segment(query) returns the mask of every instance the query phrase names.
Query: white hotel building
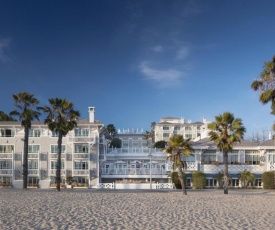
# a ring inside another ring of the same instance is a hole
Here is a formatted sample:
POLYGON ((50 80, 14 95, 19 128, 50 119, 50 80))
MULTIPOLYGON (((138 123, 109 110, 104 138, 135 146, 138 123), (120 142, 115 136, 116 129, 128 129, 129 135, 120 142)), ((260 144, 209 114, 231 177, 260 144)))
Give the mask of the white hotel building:
MULTIPOLYGON (((78 120, 78 127, 71 131, 62 141, 62 185, 66 184, 65 178, 72 175, 76 187, 98 188, 102 183, 117 184, 116 188, 120 188, 118 184, 132 184, 134 189, 136 184, 148 184, 151 178, 152 184, 170 182, 169 174, 172 170, 172 162, 167 162, 165 153, 160 149, 152 148, 151 140, 146 140, 143 132, 133 131, 121 131, 116 136, 122 140, 122 148, 108 148, 110 141, 110 137, 104 125, 95 119, 95 107, 88 107, 89 119, 78 120)), ((187 185, 191 188, 191 173, 197 171, 205 172, 207 179, 207 187, 215 187, 217 183, 215 176, 223 170, 223 165, 218 163, 223 161, 223 157, 214 144, 207 137, 207 122, 205 118, 200 122, 184 122, 183 118, 163 118, 155 127, 155 140, 167 140, 171 135, 182 134, 186 138, 192 138, 194 151, 193 155, 186 158, 188 168, 184 171, 187 175, 187 185)), ((33 122, 29 138, 29 158, 28 187, 48 188, 54 187, 57 155, 57 138, 43 122, 33 122)), ((261 176, 264 171, 275 171, 275 145, 273 139, 260 144, 243 141, 241 144, 237 144, 229 155, 229 172, 232 178, 231 187, 239 187, 237 174, 246 169, 253 173, 257 177, 254 187, 261 187, 261 176)), ((11 185, 15 188, 22 188, 22 167, 24 130, 19 122, 0 122, 0 187, 11 185)))

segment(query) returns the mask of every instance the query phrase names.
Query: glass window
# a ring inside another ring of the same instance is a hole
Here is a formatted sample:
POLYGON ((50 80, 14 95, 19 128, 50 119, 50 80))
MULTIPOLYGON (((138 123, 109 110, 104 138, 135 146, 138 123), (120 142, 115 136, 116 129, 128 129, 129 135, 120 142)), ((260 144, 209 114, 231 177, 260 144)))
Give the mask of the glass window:
POLYGON ((12 145, 0 145, 0 153, 12 153, 14 150, 14 146, 12 145))
POLYGON ((41 131, 37 129, 30 129, 29 132, 29 137, 40 137, 41 135, 41 131))
POLYGON ((188 126, 186 127, 185 128, 186 131, 191 131, 192 129, 192 127, 190 126, 188 126))
POLYGON ((29 145, 28 148, 28 153, 39 153, 39 150, 40 146, 38 145, 29 145))
POLYGON ((203 154, 202 157, 202 163, 206 164, 210 164, 215 161, 216 161, 216 154, 203 154))
POLYGON ((36 161, 28 161, 28 169, 38 169, 38 162, 36 161))
POLYGON ((163 126, 163 130, 169 130, 169 126, 163 126))
POLYGON ((88 144, 76 144, 74 147, 74 152, 77 153, 88 153, 88 144))
POLYGON ((275 155, 273 154, 269 154, 268 156, 268 160, 270 163, 274 163, 275 161, 275 155))
MULTIPOLYGON (((57 169, 57 161, 51 161, 51 169, 57 169)), ((64 166, 64 161, 61 161, 61 169, 62 169, 66 168, 64 166)))
MULTIPOLYGON (((58 149, 58 145, 51 145, 51 153, 57 153, 58 149)), ((64 145, 62 145, 61 148, 61 153, 65 153, 66 146, 64 145)))
POLYGON ((260 163, 260 155, 254 155, 248 154, 250 155, 245 155, 245 163, 249 165, 256 165, 260 163))
POLYGON ((52 137, 58 137, 59 134, 58 131, 52 131, 52 137))
POLYGON ((1 129, 0 134, 1 137, 14 137, 15 135, 15 131, 10 129, 1 129))
POLYGON ((187 139, 192 138, 192 134, 185 134, 185 139, 187 139))
POLYGON ((84 170, 88 169, 88 162, 86 161, 75 161, 74 164, 74 169, 79 170, 84 170))
POLYGON ((238 163, 238 155, 234 154, 231 155, 230 153, 228 156, 228 164, 234 164, 238 163))
POLYGON ((74 130, 76 138, 77 137, 89 136, 89 129, 85 128, 81 128, 83 129, 76 129, 74 130))
POLYGON ((169 133, 163 133, 163 138, 169 138, 169 133))

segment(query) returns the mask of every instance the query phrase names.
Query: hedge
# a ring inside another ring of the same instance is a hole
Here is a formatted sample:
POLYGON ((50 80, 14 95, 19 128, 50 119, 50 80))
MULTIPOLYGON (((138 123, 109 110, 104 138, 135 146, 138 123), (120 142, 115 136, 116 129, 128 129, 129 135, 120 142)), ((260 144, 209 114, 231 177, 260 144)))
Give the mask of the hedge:
POLYGON ((273 189, 275 188, 274 183, 274 172, 265 172, 262 174, 262 178, 263 188, 266 189, 273 189))
POLYGON ((192 175, 192 180, 191 178, 192 184, 192 188, 195 189, 202 189, 206 187, 206 175, 204 173, 200 172, 193 172, 192 175))
MULTIPOLYGON (((178 172, 172 172, 171 175, 172 184, 173 182, 177 190, 178 189, 182 189, 181 183, 178 177, 178 172)), ((185 182, 186 180, 186 175, 183 171, 183 175, 185 182)))

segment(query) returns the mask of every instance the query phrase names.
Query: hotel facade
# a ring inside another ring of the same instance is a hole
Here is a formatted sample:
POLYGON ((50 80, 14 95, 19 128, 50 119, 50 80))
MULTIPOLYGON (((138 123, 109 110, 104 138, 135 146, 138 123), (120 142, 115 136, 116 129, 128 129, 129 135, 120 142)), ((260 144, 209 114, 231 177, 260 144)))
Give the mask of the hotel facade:
MULTIPOLYGON (((111 137, 103 124, 95 119, 95 107, 88 107, 89 119, 78 120, 78 126, 64 137, 62 143, 62 164, 61 169, 62 187, 66 187, 66 177, 73 177, 75 187, 84 188, 100 188, 116 184, 116 188, 148 188, 149 184, 155 188, 160 184, 171 184, 170 174, 173 169, 172 161, 166 161, 166 154, 160 149, 152 148, 152 139, 146 139, 142 131, 124 130, 117 133, 116 137, 122 140, 122 148, 109 148, 111 137), (145 185, 140 187, 137 185, 145 185)), ((183 158, 188 163, 185 172, 187 176, 187 186, 192 187, 191 178, 192 172, 200 171, 206 174, 208 188, 217 187, 217 174, 223 170, 223 154, 217 150, 215 145, 207 136, 207 122, 205 118, 200 122, 193 123, 189 120, 186 124, 182 118, 163 118, 155 127, 155 141, 168 140, 171 135, 181 134, 186 138, 192 138, 193 155, 183 158)), ((55 179, 57 156, 57 135, 49 130, 43 122, 34 122, 30 131, 29 138, 28 177, 28 187, 43 188, 55 187, 55 179)), ((256 180, 253 186, 258 188, 262 187, 261 176, 265 171, 275 171, 275 149, 274 140, 270 139, 260 144, 244 141, 236 145, 229 155, 229 172, 232 179, 230 187, 239 187, 238 173, 246 169, 256 176, 256 180)), ((0 186, 11 186, 17 188, 22 188, 23 181, 22 174, 23 146, 24 130, 19 122, 9 121, 0 122, 0 186)))

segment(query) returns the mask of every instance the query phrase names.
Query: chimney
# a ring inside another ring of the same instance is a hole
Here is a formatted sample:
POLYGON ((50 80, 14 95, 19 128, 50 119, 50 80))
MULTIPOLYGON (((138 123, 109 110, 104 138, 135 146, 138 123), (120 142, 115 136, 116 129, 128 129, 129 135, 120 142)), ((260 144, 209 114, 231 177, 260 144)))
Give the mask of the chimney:
POLYGON ((272 139, 272 133, 270 132, 267 134, 269 135, 269 139, 272 139))
POLYGON ((90 123, 94 123, 95 121, 95 107, 88 107, 89 117, 89 121, 90 123))

